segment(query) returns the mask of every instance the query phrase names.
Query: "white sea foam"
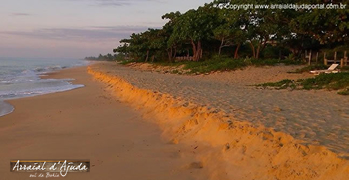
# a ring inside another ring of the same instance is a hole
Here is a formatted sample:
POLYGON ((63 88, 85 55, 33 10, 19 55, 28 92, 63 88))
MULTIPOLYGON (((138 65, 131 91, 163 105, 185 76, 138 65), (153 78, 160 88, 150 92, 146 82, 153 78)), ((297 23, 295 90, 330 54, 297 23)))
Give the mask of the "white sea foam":
POLYGON ((72 59, 34 59, 12 58, 0 58, 0 116, 2 116, 12 112, 14 108, 9 104, 4 102, 4 100, 13 99, 44 94, 59 92, 70 90, 77 88, 83 87, 83 85, 75 85, 71 83, 72 79, 41 79, 39 76, 49 72, 58 71, 67 68, 77 66, 87 65, 89 63, 87 61, 72 59))
POLYGON ((11 105, 3 101, 0 101, 0 116, 3 116, 10 113, 14 110, 14 107, 11 105))

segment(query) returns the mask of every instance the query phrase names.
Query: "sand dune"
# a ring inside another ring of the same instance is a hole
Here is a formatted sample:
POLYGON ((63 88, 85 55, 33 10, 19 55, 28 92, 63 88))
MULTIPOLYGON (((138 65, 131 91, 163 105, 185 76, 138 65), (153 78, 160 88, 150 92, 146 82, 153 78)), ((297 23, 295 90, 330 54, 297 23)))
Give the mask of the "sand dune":
MULTIPOLYGON (((222 97, 217 94, 229 92, 219 88, 227 84, 220 84, 219 81, 208 88, 201 88, 200 83, 210 83, 208 79, 198 81, 192 77, 174 77, 170 75, 163 75, 126 70, 119 67, 113 70, 116 66, 107 68, 101 65, 88 68, 88 72, 98 80, 108 84, 108 90, 122 101, 127 102, 142 112, 145 118, 157 123, 161 128, 164 136, 175 144, 184 144, 193 147, 192 152, 197 156, 197 162, 190 164, 189 167, 198 168, 204 168, 209 174, 211 179, 342 179, 349 179, 349 161, 338 158, 338 155, 330 151, 327 147, 301 144, 302 141, 295 139, 285 131, 279 132, 263 125, 263 119, 258 124, 248 121, 247 117, 254 116, 260 117, 259 112, 268 121, 285 107, 279 107, 273 103, 267 107, 271 113, 265 115, 265 109, 259 110, 253 104, 250 108, 254 113, 245 110, 246 104, 242 103, 231 111, 222 111, 219 105, 217 109, 202 105, 182 98, 191 97, 184 93, 191 90, 203 98, 212 98, 209 102, 213 102, 216 97, 219 104, 222 97), (175 97, 171 94, 156 91, 160 88, 166 92, 173 87, 186 89, 179 90, 180 96, 175 97), (201 95, 211 88, 216 89, 215 93, 210 96, 201 95), (243 118, 235 115, 239 108, 243 108, 245 112, 243 118), (180 86, 180 84, 190 84, 195 82, 196 90, 190 86, 180 86), (158 88, 148 88, 154 86, 158 88)), ((276 119, 276 124, 289 130, 288 126, 300 128, 296 130, 305 134, 304 138, 308 135, 308 131, 300 131, 304 128, 312 128, 301 123, 313 116, 309 114, 299 121, 298 127, 295 123, 289 124, 276 119)), ((240 98, 234 99, 242 102, 251 100, 252 91, 238 86, 234 91, 247 91, 247 93, 241 93, 240 98)), ((269 92, 263 96, 256 95, 261 99, 259 104, 265 105, 262 98, 273 97, 269 92)), ((286 92, 279 92, 279 97, 291 96, 280 94, 286 92)), ((314 122, 314 126, 319 126, 318 122, 314 122)), ((293 115, 303 117, 300 113, 293 115)))

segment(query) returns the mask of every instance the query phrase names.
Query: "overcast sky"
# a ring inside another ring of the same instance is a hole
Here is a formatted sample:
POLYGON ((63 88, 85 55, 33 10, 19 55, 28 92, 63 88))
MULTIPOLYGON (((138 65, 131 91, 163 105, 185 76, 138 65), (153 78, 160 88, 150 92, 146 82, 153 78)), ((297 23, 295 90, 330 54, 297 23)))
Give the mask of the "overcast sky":
POLYGON ((160 28, 166 21, 162 20, 161 16, 166 13, 176 11, 184 12, 190 9, 193 9, 212 1, 210 0, 0 0, 0 57, 53 57, 76 58, 82 58, 86 56, 111 53, 113 48, 119 45, 118 41, 123 38, 128 38, 130 34, 140 32, 150 28, 160 28))

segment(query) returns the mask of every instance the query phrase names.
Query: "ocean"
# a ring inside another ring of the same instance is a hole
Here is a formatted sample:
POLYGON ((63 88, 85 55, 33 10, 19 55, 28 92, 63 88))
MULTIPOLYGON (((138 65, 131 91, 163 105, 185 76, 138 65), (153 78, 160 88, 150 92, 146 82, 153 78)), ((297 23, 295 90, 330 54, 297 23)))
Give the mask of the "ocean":
POLYGON ((15 109, 9 104, 3 101, 6 100, 39 95, 70 90, 77 88, 83 87, 84 85, 70 83, 71 79, 41 79, 40 76, 46 73, 61 70, 67 68, 87 65, 89 62, 85 60, 74 59, 36 58, 0 58, 0 116, 2 116, 10 113, 15 109))

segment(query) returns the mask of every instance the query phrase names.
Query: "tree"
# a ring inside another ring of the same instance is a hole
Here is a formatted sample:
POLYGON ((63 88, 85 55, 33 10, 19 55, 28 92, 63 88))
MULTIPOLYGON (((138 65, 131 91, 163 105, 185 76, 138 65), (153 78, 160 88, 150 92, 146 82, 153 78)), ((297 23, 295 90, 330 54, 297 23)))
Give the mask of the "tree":
POLYGON ((148 29, 148 31, 144 32, 142 35, 145 40, 145 45, 147 48, 146 63, 148 60, 150 54, 152 57, 152 62, 154 61, 156 53, 157 54, 161 54, 161 50, 162 52, 164 48, 165 50, 165 44, 166 46, 165 40, 162 33, 162 30, 156 29, 148 29))
MULTIPOLYGON (((340 10, 336 9, 329 9, 323 10, 319 9, 309 10, 304 10, 300 11, 299 15, 291 21, 290 26, 295 33, 309 36, 317 40, 322 44, 330 43, 343 42, 349 42, 349 8, 340 10)), ((332 3, 331 1, 326 4, 332 3)))
MULTIPOLYGON (((199 61, 204 55, 208 57, 214 53, 222 54, 222 49, 226 47, 235 47, 234 58, 238 58, 239 51, 246 51, 243 53, 248 53, 252 52, 252 57, 257 59, 263 57, 263 51, 269 44, 280 47, 278 52, 287 47, 295 56, 300 56, 304 49, 319 49, 325 45, 331 48, 345 47, 349 47, 349 23, 348 21, 349 9, 335 10, 303 9, 299 10, 272 8, 259 9, 250 7, 245 9, 234 10, 230 9, 221 9, 216 6, 221 0, 215 0, 214 2, 203 6, 196 9, 192 9, 182 14, 178 11, 165 14, 161 18, 169 21, 160 29, 148 29, 147 31, 131 35, 129 39, 124 39, 120 41, 121 45, 113 50, 114 52, 120 54, 138 61, 152 61, 160 59, 167 59, 171 63, 177 55, 191 54, 194 61, 199 61), (244 45, 248 45, 252 51, 247 51, 244 45)), ((235 5, 242 4, 270 4, 318 4, 323 0, 263 0, 259 1, 255 0, 231 0, 230 3, 235 5)))
POLYGON ((122 42, 123 44, 114 49, 113 48, 113 52, 118 54, 120 55, 119 57, 123 56, 123 57, 127 59, 129 55, 129 43, 121 41, 120 40, 121 44, 122 42))
MULTIPOLYGON (((234 11, 227 9, 219 9, 218 11, 217 18, 217 22, 220 24, 213 30, 214 38, 220 41, 220 44, 218 53, 220 56, 222 49, 222 48, 236 45, 236 48, 234 54, 234 58, 237 58, 239 49, 242 43, 244 43, 246 39, 245 34, 241 27, 242 23, 240 19, 240 15, 239 11, 234 11)), ((216 4, 212 4, 213 7, 216 4)))
POLYGON ((163 42, 167 43, 164 46, 167 52, 168 60, 170 62, 172 62, 176 55, 177 51, 177 47, 179 46, 180 42, 180 40, 175 38, 173 38, 172 33, 173 35, 174 27, 177 25, 179 17, 183 16, 182 15, 179 11, 175 12, 168 13, 162 16, 162 19, 167 19, 170 21, 165 24, 160 32, 163 42))
MULTIPOLYGON (((240 16, 239 19, 241 23, 241 27, 245 34, 247 38, 247 42, 250 46, 252 53, 252 57, 256 58, 256 59, 260 58, 260 53, 264 50, 268 43, 273 41, 282 39, 288 32, 287 30, 288 26, 289 20, 293 14, 293 10, 287 10, 275 8, 260 9, 256 8, 249 8, 247 9, 240 9, 239 12, 240 16)), ((239 4, 279 4, 296 3, 289 0, 270 0, 266 1, 246 0, 234 0, 230 3, 239 4)))
POLYGON ((179 17, 174 25, 173 32, 169 40, 172 43, 179 40, 181 41, 188 42, 192 45, 193 57, 193 61, 197 61, 202 58, 203 51, 202 46, 202 41, 208 39, 213 38, 213 30, 215 26, 217 26, 216 16, 215 18, 216 13, 215 12, 217 9, 207 5, 203 7, 200 7, 196 10, 193 9, 188 11, 184 14, 179 17))

